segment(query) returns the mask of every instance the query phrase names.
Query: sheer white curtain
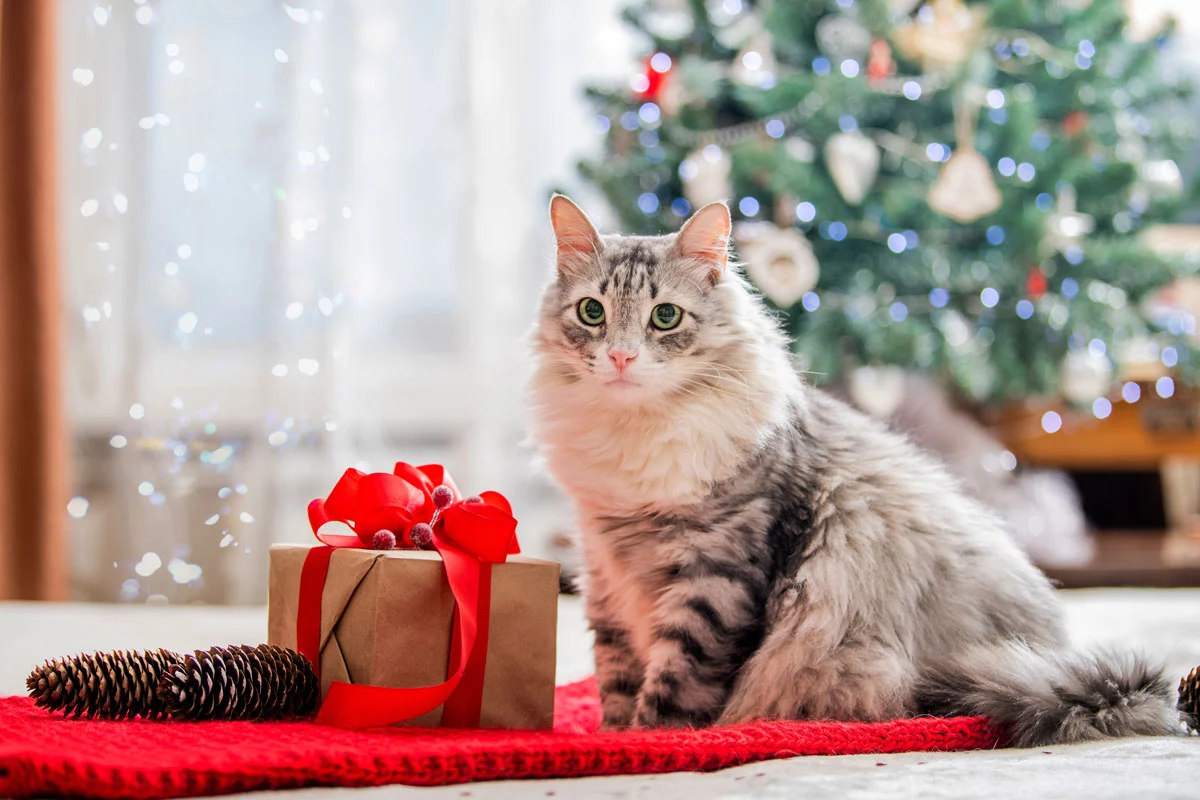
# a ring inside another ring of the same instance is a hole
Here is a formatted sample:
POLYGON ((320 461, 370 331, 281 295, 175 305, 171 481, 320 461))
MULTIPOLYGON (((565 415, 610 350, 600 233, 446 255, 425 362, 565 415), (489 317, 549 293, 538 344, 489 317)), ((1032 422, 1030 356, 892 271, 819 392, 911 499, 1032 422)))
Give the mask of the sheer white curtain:
POLYGON ((63 250, 68 288, 64 311, 70 332, 69 403, 75 428, 77 497, 70 503, 77 598, 139 602, 259 602, 265 598, 265 550, 272 541, 308 541, 305 504, 328 491, 345 466, 387 470, 393 460, 446 462, 464 487, 505 491, 517 503, 526 549, 539 553, 562 518, 558 498, 532 471, 522 440, 523 337, 549 263, 544 201, 550 186, 574 187, 574 162, 599 142, 579 89, 585 80, 627 78, 634 46, 618 19, 619 0, 581 4, 539 0, 302 0, 289 4, 268 0, 63 0, 60 21, 63 250))

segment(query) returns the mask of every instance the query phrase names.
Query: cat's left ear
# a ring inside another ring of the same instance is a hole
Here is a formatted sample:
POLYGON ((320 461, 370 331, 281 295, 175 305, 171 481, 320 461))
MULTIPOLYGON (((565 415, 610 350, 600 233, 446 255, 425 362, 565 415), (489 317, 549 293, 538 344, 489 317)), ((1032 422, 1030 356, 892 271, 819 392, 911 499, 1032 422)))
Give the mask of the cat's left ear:
POLYGON ((724 202, 714 202, 702 208, 687 221, 677 235, 674 246, 677 256, 694 264, 710 287, 716 285, 727 265, 731 228, 730 212, 724 202))

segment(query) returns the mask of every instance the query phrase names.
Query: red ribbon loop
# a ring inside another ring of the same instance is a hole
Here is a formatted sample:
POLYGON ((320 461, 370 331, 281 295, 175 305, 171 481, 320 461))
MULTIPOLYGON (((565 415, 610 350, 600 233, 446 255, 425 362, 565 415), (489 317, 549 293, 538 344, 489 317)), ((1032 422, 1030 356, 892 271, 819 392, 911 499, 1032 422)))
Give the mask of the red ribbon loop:
POLYGON ((472 502, 458 501, 443 511, 441 517, 443 524, 441 530, 435 533, 435 543, 440 551, 444 546, 452 546, 471 553, 481 559, 491 563, 503 563, 509 555, 519 553, 516 531, 517 522, 513 516, 507 499, 495 492, 485 492, 480 495, 482 502, 472 502))
POLYGON ((387 529, 395 535, 398 547, 411 547, 410 530, 414 524, 434 521, 433 490, 440 485, 450 486, 455 500, 438 515, 432 543, 442 557, 456 607, 447 680, 440 684, 415 688, 394 688, 356 685, 334 680, 318 714, 317 721, 346 728, 394 724, 414 718, 443 706, 442 725, 449 727, 474 727, 479 724, 490 618, 491 566, 520 551, 516 535, 517 524, 507 499, 497 492, 483 492, 479 502, 465 502, 446 470, 438 464, 416 467, 399 462, 392 473, 363 473, 355 469, 347 470, 326 499, 313 500, 308 510, 315 537, 326 546, 313 548, 306 558, 301 577, 297 627, 297 648, 320 670, 321 599, 332 553, 339 548, 370 548, 375 532, 387 529), (331 521, 343 522, 354 530, 355 536, 321 531, 331 521))

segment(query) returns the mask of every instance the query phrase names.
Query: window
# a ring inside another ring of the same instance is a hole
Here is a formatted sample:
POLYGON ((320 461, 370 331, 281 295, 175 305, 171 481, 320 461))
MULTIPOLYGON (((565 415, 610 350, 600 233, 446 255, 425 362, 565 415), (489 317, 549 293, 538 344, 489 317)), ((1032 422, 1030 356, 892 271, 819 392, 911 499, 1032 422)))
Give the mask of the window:
POLYGON ((75 433, 77 501, 72 505, 76 598, 141 602, 261 602, 265 597, 265 550, 274 541, 308 541, 307 501, 326 493, 346 466, 386 471, 394 460, 445 462, 463 486, 503 490, 518 506, 525 548, 536 553, 562 521, 553 492, 532 472, 522 441, 523 338, 550 262, 544 205, 550 186, 572 186, 573 164, 596 140, 579 86, 587 80, 627 77, 631 47, 612 1, 580 7, 542 0, 516 8, 490 2, 193 0, 106 3, 66 0, 61 5, 61 192, 70 351, 68 400, 75 433))

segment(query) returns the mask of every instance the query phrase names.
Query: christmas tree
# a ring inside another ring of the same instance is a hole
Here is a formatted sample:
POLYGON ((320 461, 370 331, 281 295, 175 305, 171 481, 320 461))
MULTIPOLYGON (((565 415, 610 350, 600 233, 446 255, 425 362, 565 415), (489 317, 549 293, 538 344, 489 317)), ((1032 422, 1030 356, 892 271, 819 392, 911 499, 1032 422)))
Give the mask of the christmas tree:
POLYGON ((1183 112, 1187 86, 1160 68, 1171 26, 1145 42, 1129 37, 1123 0, 931 0, 922 6, 912 0, 659 0, 628 8, 624 14, 649 43, 642 70, 623 88, 591 88, 608 152, 580 166, 584 176, 600 188, 629 232, 657 233, 676 229, 691 211, 710 201, 728 199, 736 219, 734 238, 747 275, 784 317, 799 357, 818 383, 833 381, 857 365, 899 365, 928 371, 974 400, 1002 400, 1060 392, 1075 404, 1106 403, 1118 362, 1154 359, 1185 380, 1200 374, 1186 339, 1196 322, 1184 313, 1159 313, 1149 299, 1184 267, 1150 251, 1140 235, 1150 224, 1168 219, 1190 200, 1175 160, 1193 137, 1191 115, 1183 112))

